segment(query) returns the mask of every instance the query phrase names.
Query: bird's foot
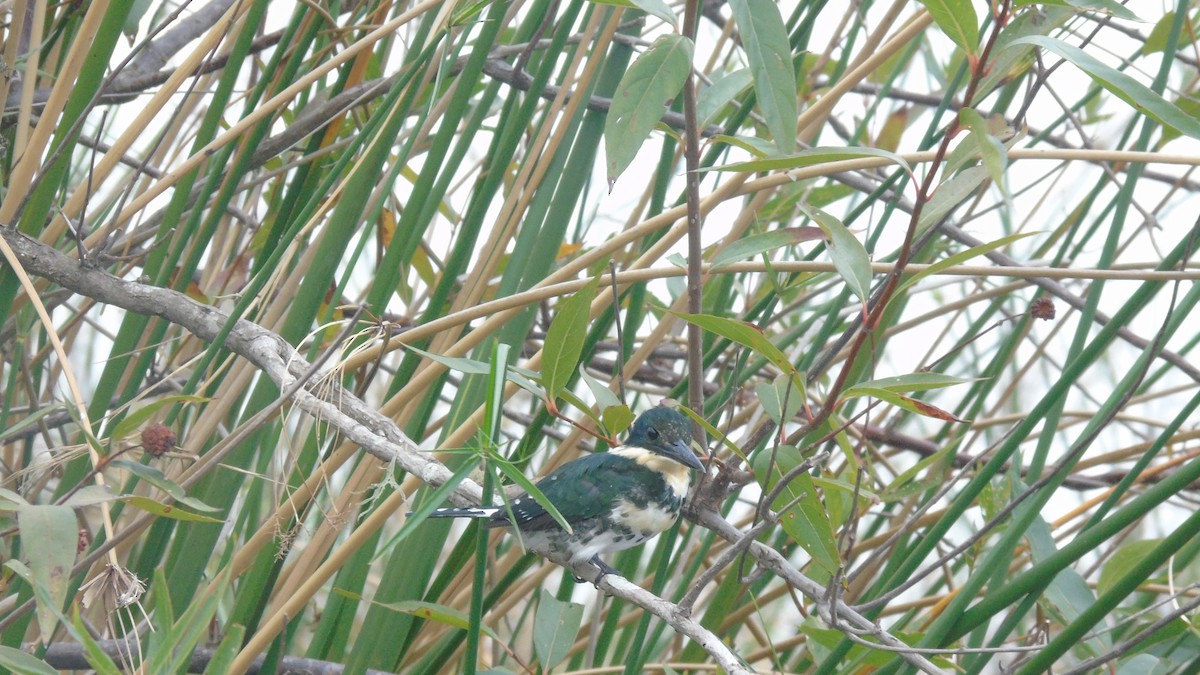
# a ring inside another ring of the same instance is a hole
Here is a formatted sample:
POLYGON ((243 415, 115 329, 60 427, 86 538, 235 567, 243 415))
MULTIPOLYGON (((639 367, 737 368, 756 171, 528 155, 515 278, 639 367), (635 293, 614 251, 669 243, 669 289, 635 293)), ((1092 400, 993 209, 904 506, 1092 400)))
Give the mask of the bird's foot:
POLYGON ((618 577, 623 577, 620 571, 604 562, 598 554, 588 561, 597 568, 598 574, 592 582, 599 589, 599 583, 602 578, 607 575, 614 575, 618 577))

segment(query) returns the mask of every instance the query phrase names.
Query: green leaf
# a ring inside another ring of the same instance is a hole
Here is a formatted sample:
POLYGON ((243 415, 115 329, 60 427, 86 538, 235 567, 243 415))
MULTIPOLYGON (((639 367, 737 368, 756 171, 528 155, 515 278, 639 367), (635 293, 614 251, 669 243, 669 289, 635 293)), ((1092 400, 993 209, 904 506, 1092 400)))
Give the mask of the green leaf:
POLYGON ((666 103, 679 93, 691 70, 693 45, 690 40, 672 32, 660 37, 629 68, 618 85, 605 121, 604 132, 608 179, 610 187, 636 157, 637 153, 666 110, 666 103))
POLYGON ((1099 595, 1103 595, 1108 591, 1123 577, 1136 566, 1161 543, 1161 539, 1148 539, 1125 543, 1105 561, 1101 570, 1096 590, 1099 595))
POLYGON ((96 485, 86 485, 79 490, 73 493, 64 503, 65 506, 76 508, 94 505, 115 500, 116 496, 112 494, 106 486, 96 485))
POLYGON ((146 405, 131 412, 114 427, 110 435, 112 439, 122 439, 130 435, 139 427, 165 408, 181 403, 196 404, 208 402, 209 398, 193 395, 171 395, 159 398, 146 405))
POLYGON ((747 161, 718 166, 706 170, 721 171, 741 171, 746 172, 781 171, 839 161, 866 158, 881 158, 898 164, 904 168, 906 172, 912 175, 911 165, 900 155, 877 148, 863 147, 817 147, 787 155, 747 161))
POLYGON ((601 415, 603 424, 607 432, 612 436, 618 436, 629 428, 635 419, 635 415, 629 407, 623 404, 609 406, 604 408, 601 415))
MULTIPOLYGON (((1138 16, 1115 0, 1016 0, 1014 7, 1020 7, 1035 4, 1043 6, 1053 6, 1064 7, 1086 11, 1095 11, 1105 13, 1117 18, 1132 21, 1140 21, 1138 16)), ((1147 40, 1146 44, 1147 48, 1151 42, 1147 40)), ((1143 53, 1149 53, 1145 48, 1143 53)))
POLYGON ((405 347, 411 351, 448 368, 466 374, 483 375, 489 373, 489 365, 485 362, 473 359, 457 357, 450 357, 434 354, 406 344, 405 347))
MULTIPOLYGON (((812 557, 814 563, 822 573, 822 578, 813 577, 822 584, 840 568, 840 558, 833 529, 811 476, 806 471, 791 479, 771 508, 779 512, 779 522, 784 531, 812 557), (788 507, 794 500, 798 503, 788 507)), ((754 474, 765 492, 772 490, 780 479, 802 463, 804 459, 798 449, 793 446, 783 445, 773 451, 761 451, 755 457, 753 463, 754 474), (773 456, 775 460, 773 467, 771 461, 773 456)))
POLYGON ((43 418, 54 413, 63 411, 68 409, 63 403, 56 403, 38 409, 29 414, 3 430, 3 435, 8 438, 16 438, 26 429, 34 426, 43 418))
POLYGON ((919 372, 883 378, 860 383, 846 390, 847 395, 857 387, 886 390, 899 393, 931 390, 976 381, 974 378, 963 378, 932 372, 919 372))
POLYGON ((938 407, 886 389, 868 387, 860 385, 846 390, 842 400, 858 397, 868 396, 891 404, 913 413, 946 421, 964 423, 969 421, 956 417, 952 414, 938 407))
POLYGON ((1003 189, 1006 184, 1005 177, 1008 164, 1007 148, 996 137, 989 134, 988 124, 978 112, 970 108, 962 108, 959 114, 960 123, 970 131, 970 137, 993 181, 1003 189))
MULTIPOLYGON (((373 604, 401 613, 432 621, 463 630, 467 630, 470 622, 466 613, 456 609, 435 603, 420 601, 403 601, 392 603, 380 603, 372 601, 373 604)), ((362 596, 338 587, 335 592, 357 601, 363 600, 362 596)), ((480 625, 480 631, 486 635, 497 640, 501 639, 495 631, 486 625, 480 625)))
POLYGON ((580 604, 559 600, 544 588, 540 590, 539 600, 534 622, 534 647, 543 672, 548 672, 566 657, 578 634, 581 624, 584 606, 580 604))
POLYGON ((806 241, 825 240, 826 236, 823 230, 813 227, 796 227, 775 230, 741 238, 717 252, 711 261, 714 271, 726 265, 759 255, 782 247, 795 245, 806 241))
POLYGON ((786 154, 794 152, 796 141, 796 126, 798 115, 796 78, 785 24, 777 4, 772 0, 730 0, 729 5, 749 63, 759 108, 773 137, 779 152, 786 154))
POLYGON ((599 279, 595 278, 574 294, 561 300, 557 306, 557 312, 550 325, 544 341, 542 365, 542 384, 545 388, 547 401, 553 401, 566 387, 579 364, 587 334, 591 303, 595 299, 599 285, 599 279))
POLYGON ((189 512, 174 506, 165 504, 147 497, 131 495, 119 497, 119 500, 134 507, 155 515, 175 520, 190 522, 217 523, 224 523, 222 519, 189 512))
POLYGON ((58 675, 59 671, 41 660, 28 653, 12 647, 0 645, 0 665, 6 672, 10 672, 16 675, 58 675))
MULTIPOLYGON (((742 449, 730 441, 726 435, 722 433, 699 414, 685 406, 679 405, 677 409, 702 427, 710 437, 717 439, 736 456, 747 462, 748 459, 742 449)), ((708 449, 704 448, 706 454, 708 449)))
POLYGON ((872 275, 869 257, 864 247, 840 220, 820 209, 801 203, 800 208, 819 225, 829 239, 828 248, 834 265, 838 272, 864 304, 863 310, 865 313, 870 290, 872 275))
MULTIPOLYGON (((1163 15, 1150 32, 1143 45, 1143 54, 1150 54, 1164 51, 1175 19, 1175 11, 1168 11, 1163 15)), ((1184 34, 1194 34, 1191 17, 1185 17, 1184 34)))
POLYGON ((697 118, 699 126, 703 129, 713 120, 730 101, 753 82, 749 69, 740 69, 732 72, 714 77, 711 84, 701 88, 697 95, 697 118))
POLYGON ((204 671, 206 674, 218 675, 229 672, 233 662, 240 650, 244 640, 245 632, 245 627, 238 623, 224 624, 225 633, 204 671))
POLYGON ((59 609, 66 602, 71 570, 75 560, 79 537, 79 528, 74 512, 70 507, 54 505, 24 505, 18 511, 18 525, 25 555, 28 560, 33 582, 46 591, 50 604, 38 599, 36 612, 40 639, 45 643, 50 639, 57 624, 59 609))
POLYGON ((188 496, 182 487, 169 479, 156 467, 125 459, 118 459, 111 462, 110 466, 121 468, 131 472, 142 480, 156 487, 171 497, 175 501, 198 511, 211 512, 219 511, 217 507, 210 506, 196 498, 188 496))
MULTIPOLYGON (((771 157, 777 152, 773 143, 765 139, 754 137, 717 134, 708 139, 711 144, 726 144, 739 148, 760 159, 771 157)), ((713 169, 702 167, 700 171, 708 171, 713 169)))
POLYGON ((704 329, 726 338, 750 349, 760 356, 766 358, 773 364, 785 372, 794 372, 794 368, 784 353, 769 340, 760 328, 745 322, 704 314, 693 314, 670 312, 677 316, 704 329))
POLYGON ((1085 72, 1096 82, 1126 102, 1136 110, 1162 124, 1194 138, 1200 139, 1200 121, 1192 117, 1131 76, 1104 64, 1083 50, 1056 39, 1043 36, 1027 36, 1013 41, 1012 45, 1027 44, 1051 51, 1070 62, 1085 72))
POLYGON ((922 232, 928 227, 938 222, 975 191, 988 177, 988 172, 986 168, 979 166, 973 166, 965 169, 944 182, 936 189, 933 195, 923 209, 918 222, 918 232, 922 232))
POLYGON ((511 482, 516 484, 530 497, 543 507, 552 518, 568 533, 573 533, 573 529, 557 509, 544 495, 529 478, 509 462, 503 460, 499 460, 494 462, 511 482))
POLYGON ((763 382, 758 382, 755 387, 761 406, 768 417, 779 426, 790 420, 802 409, 805 403, 805 395, 802 388, 796 386, 798 378, 790 374, 780 374, 771 383, 763 382))
POLYGON ((580 376, 594 396, 597 406, 602 410, 612 406, 622 405, 620 400, 605 383, 590 375, 587 371, 584 364, 581 363, 578 368, 580 376))
POLYGON ((678 28, 678 20, 676 15, 663 0, 590 0, 596 4, 615 6, 642 10, 650 15, 660 18, 667 23, 678 28))
POLYGON ((983 244, 955 254, 932 264, 920 272, 902 282, 896 291, 898 293, 927 278, 937 274, 950 267, 964 263, 974 258, 1004 247, 1011 243, 1024 238, 1038 234, 1034 232, 1027 232, 1007 236, 989 243, 983 244))
POLYGON ((22 496, 15 492, 4 488, 0 488, 0 511, 16 511, 23 506, 29 505, 28 503, 22 496))
POLYGON ((921 0, 921 2, 931 14, 938 27, 957 45, 970 55, 975 56, 978 52, 978 44, 979 40, 978 29, 979 22, 971 0, 921 0))

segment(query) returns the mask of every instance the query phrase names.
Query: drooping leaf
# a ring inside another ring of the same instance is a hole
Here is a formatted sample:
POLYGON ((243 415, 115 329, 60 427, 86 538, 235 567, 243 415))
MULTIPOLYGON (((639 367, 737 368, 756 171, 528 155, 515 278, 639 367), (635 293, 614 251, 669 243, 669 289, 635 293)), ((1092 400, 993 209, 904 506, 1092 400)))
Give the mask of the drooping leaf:
POLYGON ((938 407, 886 389, 867 387, 860 385, 847 390, 843 397, 845 399, 868 396, 891 404, 913 413, 946 421, 964 423, 969 421, 956 417, 951 413, 938 407))
POLYGON ((745 322, 704 314, 673 313, 681 318, 702 328, 749 348, 760 356, 766 358, 777 367, 786 372, 795 371, 785 354, 768 339, 761 329, 745 322))
POLYGON ((139 427, 154 416, 160 411, 173 405, 184 403, 195 404, 209 402, 209 398, 193 395, 170 395, 159 398, 140 408, 131 412, 114 427, 110 435, 115 439, 122 439, 131 434, 139 427))
POLYGON ((12 647, 0 645, 0 668, 15 675, 58 675, 59 671, 42 660, 37 658, 33 655, 12 647))
POLYGON ((632 162, 639 150, 666 110, 666 104, 679 93, 691 69, 693 50, 692 41, 677 34, 671 33, 659 37, 646 52, 639 56, 623 76, 615 92, 605 123, 604 135, 608 178, 610 186, 632 162))
POLYGON ((1147 539, 1128 542, 1121 545, 1103 564, 1095 592, 1102 595, 1112 588, 1116 583, 1143 560, 1161 543, 1161 539, 1147 539))
POLYGON ((800 205, 802 209, 816 222, 825 233, 829 241, 828 248, 834 266, 845 281, 864 304, 864 311, 870 290, 872 275, 869 256, 861 243, 840 220, 824 211, 807 205, 800 205))
POLYGON ((847 395, 857 387, 872 389, 880 389, 900 393, 923 391, 947 387, 974 381, 972 378, 962 378, 935 372, 918 372, 877 379, 860 383, 846 390, 847 395))
MULTIPOLYGON (((812 556, 813 561, 822 573, 822 583, 836 573, 841 564, 834 531, 811 476, 806 472, 801 472, 791 479, 771 507, 778 512, 780 525, 790 537, 812 556)), ((781 478, 803 463, 804 459, 798 449, 784 444, 773 451, 761 451, 754 457, 753 468, 756 478, 765 491, 772 491, 781 478)))
POLYGON ((780 153, 789 154, 795 150, 798 112, 796 80, 789 41, 784 22, 777 3, 772 0, 730 0, 729 4, 748 59, 758 105, 780 153))
POLYGON ((466 374, 483 375, 489 373, 489 367, 487 363, 474 359, 459 357, 449 357, 431 353, 410 345, 405 344, 405 348, 426 358, 450 369, 466 374))
POLYGON ((1027 36, 1013 41, 1012 45, 1027 44, 1048 50, 1065 59, 1088 74, 1094 81, 1126 102, 1136 110, 1165 126, 1173 127, 1180 132, 1193 138, 1200 139, 1200 122, 1130 75, 1106 65, 1083 50, 1060 40, 1044 36, 1027 36))
POLYGON ((610 435, 617 436, 621 434, 631 426, 636 416, 629 407, 623 404, 619 404, 606 407, 603 410, 601 415, 603 424, 606 430, 610 435))
POLYGON ((978 112, 970 108, 962 108, 959 114, 960 123, 971 132, 970 137, 973 144, 980 154, 984 165, 987 169, 992 180, 1003 189, 1006 184, 1005 176, 1008 165, 1008 159, 1007 148, 996 137, 989 134, 988 125, 986 121, 978 112))
POLYGON ((181 521, 211 523, 224 523, 222 519, 212 517, 194 513, 146 497, 133 495, 119 497, 119 500, 134 507, 155 515, 181 521))
POLYGON ((188 496, 182 487, 169 479, 156 467, 125 459, 118 459, 111 462, 111 466, 125 469, 169 495, 173 500, 198 511, 211 512, 219 511, 218 508, 206 504, 201 500, 188 496))
POLYGON ((543 671, 548 672, 564 659, 575 642, 581 624, 584 608, 582 604, 559 600, 544 588, 540 590, 538 605, 534 620, 534 648, 543 671))
POLYGON ((713 257, 712 264, 714 271, 725 265, 747 259, 773 250, 807 241, 825 240, 826 236, 823 230, 813 227, 795 227, 770 231, 741 238, 722 249, 713 257))

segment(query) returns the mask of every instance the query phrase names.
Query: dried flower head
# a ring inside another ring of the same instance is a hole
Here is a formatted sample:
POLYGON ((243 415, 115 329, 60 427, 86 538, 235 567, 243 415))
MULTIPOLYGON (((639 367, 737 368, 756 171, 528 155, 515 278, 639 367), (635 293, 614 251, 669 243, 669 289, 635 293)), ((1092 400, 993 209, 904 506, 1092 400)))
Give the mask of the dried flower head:
POLYGON ((1034 318, 1044 320, 1053 320, 1056 315, 1056 309, 1052 299, 1045 296, 1041 296, 1034 300, 1030 306, 1030 313, 1034 318))
POLYGON ((177 443, 177 437, 171 429, 160 423, 156 423, 146 427, 141 434, 141 440, 144 450, 155 458, 161 457, 165 454, 174 450, 177 443))

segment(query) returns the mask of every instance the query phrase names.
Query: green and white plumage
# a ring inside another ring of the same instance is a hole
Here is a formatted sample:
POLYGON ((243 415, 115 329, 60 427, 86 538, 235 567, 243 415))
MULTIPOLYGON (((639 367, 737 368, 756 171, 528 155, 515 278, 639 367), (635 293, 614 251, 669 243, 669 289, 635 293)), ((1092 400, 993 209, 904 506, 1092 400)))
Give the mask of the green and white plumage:
POLYGON ((514 523, 527 545, 568 557, 572 563, 590 562, 604 574, 617 572, 599 558, 600 554, 635 547, 670 527, 677 519, 691 483, 691 471, 704 468, 690 446, 691 433, 689 420, 676 410, 659 406, 637 417, 626 443, 605 453, 586 456, 565 464, 537 482, 537 487, 573 529, 569 534, 536 500, 524 494, 511 501, 512 520, 504 507, 451 508, 434 510, 429 517, 463 517, 487 519, 486 527, 512 527, 514 523))

